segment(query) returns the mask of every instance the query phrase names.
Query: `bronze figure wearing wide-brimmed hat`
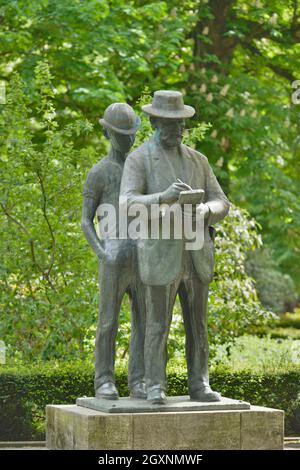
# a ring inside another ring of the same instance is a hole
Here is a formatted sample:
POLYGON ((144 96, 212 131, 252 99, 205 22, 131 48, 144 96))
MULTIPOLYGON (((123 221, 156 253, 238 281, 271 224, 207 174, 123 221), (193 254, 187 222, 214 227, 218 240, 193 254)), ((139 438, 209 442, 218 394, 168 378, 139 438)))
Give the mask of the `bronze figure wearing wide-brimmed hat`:
POLYGON ((192 107, 184 104, 183 96, 181 92, 175 91, 165 90, 155 91, 152 104, 142 106, 143 111, 151 116, 155 117, 175 119, 184 119, 192 117, 195 113, 195 109, 192 107))
MULTIPOLYGON (((135 205, 146 207, 149 214, 159 203, 171 207, 178 203, 182 192, 188 193, 197 190, 204 194, 203 203, 193 204, 193 210, 201 219, 201 224, 197 225, 197 232, 201 231, 203 244, 191 250, 187 247, 185 237, 154 237, 151 230, 150 235, 137 244, 137 254, 139 272, 144 289, 145 303, 147 307, 145 345, 145 376, 147 388, 147 400, 154 404, 163 404, 166 400, 167 339, 172 317, 172 312, 177 292, 181 302, 186 333, 186 354, 188 370, 188 386, 191 399, 198 401, 220 401, 220 394, 211 389, 209 384, 208 361, 207 304, 209 284, 213 277, 214 267, 213 225, 225 217, 229 209, 229 203, 213 172, 206 157, 195 150, 182 143, 184 120, 193 116, 195 112, 194 107, 185 105, 181 92, 170 90, 161 90, 154 93, 152 104, 144 105, 141 109, 149 115, 154 135, 135 150, 125 160, 121 186, 121 195, 127 199, 129 209, 135 205)), ((175 224, 168 218, 170 231, 175 224)))

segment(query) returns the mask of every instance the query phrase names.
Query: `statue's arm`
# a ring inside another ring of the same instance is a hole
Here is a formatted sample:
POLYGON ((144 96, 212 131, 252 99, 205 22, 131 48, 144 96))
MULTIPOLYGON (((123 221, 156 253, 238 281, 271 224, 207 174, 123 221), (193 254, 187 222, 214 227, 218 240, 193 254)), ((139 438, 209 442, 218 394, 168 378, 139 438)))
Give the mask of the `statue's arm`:
POLYGON ((90 245, 98 257, 101 258, 105 256, 105 252, 102 246, 101 241, 98 236, 95 229, 94 222, 96 211, 100 203, 101 193, 101 182, 99 185, 99 179, 97 179, 96 175, 90 172, 87 178, 84 189, 83 198, 83 203, 81 225, 82 229, 87 240, 90 245))
POLYGON ((227 214, 230 208, 230 204, 221 187, 213 171, 208 162, 206 156, 204 160, 206 180, 205 195, 205 203, 209 208, 208 225, 212 225, 223 219, 227 214))

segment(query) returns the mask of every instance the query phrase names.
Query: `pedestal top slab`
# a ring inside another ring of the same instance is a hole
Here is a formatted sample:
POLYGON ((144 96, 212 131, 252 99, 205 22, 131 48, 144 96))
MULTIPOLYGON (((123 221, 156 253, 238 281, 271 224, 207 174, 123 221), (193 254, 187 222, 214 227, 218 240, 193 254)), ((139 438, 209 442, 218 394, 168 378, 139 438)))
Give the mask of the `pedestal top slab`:
POLYGON ((187 396, 174 396, 172 397, 168 397, 166 403, 162 405, 154 405, 143 399, 135 399, 127 397, 121 398, 117 400, 100 399, 93 397, 83 397, 76 400, 76 405, 99 411, 110 413, 133 413, 166 412, 208 411, 223 410, 249 410, 251 404, 240 400, 236 400, 224 397, 222 397, 220 402, 203 402, 193 401, 187 396))

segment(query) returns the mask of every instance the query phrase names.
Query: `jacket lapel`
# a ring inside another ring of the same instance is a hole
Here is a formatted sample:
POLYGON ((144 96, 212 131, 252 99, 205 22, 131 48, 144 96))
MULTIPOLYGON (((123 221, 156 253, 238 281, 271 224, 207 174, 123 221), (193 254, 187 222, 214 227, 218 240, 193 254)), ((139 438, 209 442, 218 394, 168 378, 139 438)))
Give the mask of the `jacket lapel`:
POLYGON ((181 144, 180 148, 183 161, 184 169, 184 177, 183 181, 188 184, 194 189, 192 185, 192 182, 195 168, 194 167, 194 161, 192 156, 185 145, 181 144))
POLYGON ((192 156, 188 150, 185 145, 181 144, 180 149, 182 160, 182 174, 178 175, 175 175, 175 171, 172 172, 172 168, 170 168, 170 164, 162 153, 160 146, 152 139, 149 143, 150 172, 150 178, 154 178, 153 186, 157 187, 157 190, 160 191, 169 186, 176 180, 176 176, 186 183, 192 186, 192 181, 194 173, 194 162, 192 156))
POLYGON ((169 186, 174 182, 174 176, 171 174, 169 166, 161 151, 159 144, 158 146, 152 139, 151 146, 150 157, 152 161, 152 175, 150 176, 154 178, 154 185, 158 187, 158 191, 161 191, 164 186, 165 190, 169 186))

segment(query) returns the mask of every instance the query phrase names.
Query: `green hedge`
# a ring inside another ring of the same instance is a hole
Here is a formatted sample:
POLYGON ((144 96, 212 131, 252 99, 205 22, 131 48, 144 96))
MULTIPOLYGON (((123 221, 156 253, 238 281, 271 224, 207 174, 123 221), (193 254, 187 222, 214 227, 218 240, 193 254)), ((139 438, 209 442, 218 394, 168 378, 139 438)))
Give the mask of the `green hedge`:
POLYGON ((262 338, 268 336, 273 339, 291 339, 300 340, 300 328, 282 327, 273 328, 263 327, 259 327, 254 329, 255 335, 262 338))
POLYGON ((284 315, 278 322, 278 326, 282 327, 283 328, 289 328, 300 329, 300 318, 299 314, 293 318, 290 313, 289 317, 288 315, 284 315))
MULTIPOLYGON (((3 367, 0 370, 0 441, 11 440, 39 440, 45 438, 45 405, 50 404, 68 404, 75 403, 77 397, 85 395, 89 396, 93 395, 93 369, 91 365, 82 364, 66 365, 51 365, 47 364, 18 369, 3 367)), ((300 369, 296 369, 277 374, 267 374, 263 375, 255 374, 246 371, 234 372, 219 368, 211 372, 211 383, 213 387, 224 395, 232 398, 246 400, 253 404, 282 409, 286 411, 286 434, 300 434, 300 369)), ((168 395, 180 395, 187 394, 187 382, 185 370, 170 370, 168 376, 168 395)), ((121 396, 128 396, 127 375, 125 370, 117 370, 117 385, 121 396)))

